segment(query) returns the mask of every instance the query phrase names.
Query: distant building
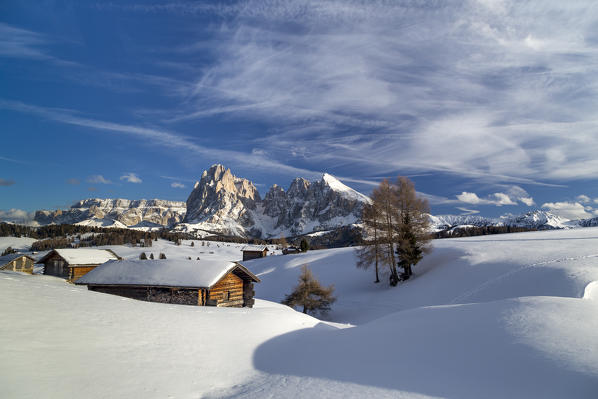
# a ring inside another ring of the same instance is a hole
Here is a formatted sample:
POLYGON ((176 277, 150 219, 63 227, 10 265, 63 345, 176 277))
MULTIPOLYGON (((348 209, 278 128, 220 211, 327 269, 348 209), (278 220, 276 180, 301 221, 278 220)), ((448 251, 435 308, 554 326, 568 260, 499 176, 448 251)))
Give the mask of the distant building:
POLYGON ((35 259, 30 256, 22 254, 14 253, 0 257, 0 270, 16 271, 18 272, 33 273, 33 269, 35 261, 35 259))
POLYGON ((110 261, 93 270, 78 280, 76 284, 87 285, 89 290, 146 301, 203 306, 238 307, 252 307, 254 303, 253 282, 260 282, 259 278, 238 262, 233 262, 213 260, 197 261, 182 259, 168 259, 166 260, 136 260, 110 261))
POLYGON ((81 248, 71 249, 56 249, 51 251, 38 261, 44 265, 44 274, 65 278, 70 281, 74 282, 84 275, 98 266, 110 260, 120 260, 121 258, 112 251, 103 249, 81 248))
POLYGON ((263 245, 246 245, 241 250, 243 254, 243 261, 259 258, 266 257, 268 250, 267 246, 263 245))
POLYGON ((283 255, 300 253, 301 252, 300 248, 294 247, 295 246, 290 246, 288 247, 283 249, 282 251, 283 255))

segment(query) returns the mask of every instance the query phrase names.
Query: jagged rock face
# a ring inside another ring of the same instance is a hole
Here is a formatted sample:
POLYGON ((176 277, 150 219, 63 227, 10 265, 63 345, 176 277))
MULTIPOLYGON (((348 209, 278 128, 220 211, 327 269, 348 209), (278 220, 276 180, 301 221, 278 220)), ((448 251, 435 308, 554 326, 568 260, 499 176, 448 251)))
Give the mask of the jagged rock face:
POLYGON ((198 228, 215 231, 226 234, 271 237, 281 235, 292 235, 348 225, 358 221, 363 206, 369 199, 346 186, 332 176, 325 174, 322 180, 314 182, 301 178, 294 179, 287 191, 276 185, 272 186, 262 201, 254 185, 248 180, 235 177, 221 165, 215 165, 202 174, 202 178, 195 186, 187 202, 187 213, 184 223, 196 224, 198 228))
POLYGON ((276 207, 272 206, 266 197, 264 208, 269 209, 275 208, 279 210, 278 214, 268 214, 277 218, 276 228, 289 231, 293 234, 299 234, 312 231, 307 226, 312 226, 318 229, 324 229, 338 227, 355 223, 360 219, 361 211, 364 203, 368 201, 367 197, 360 195, 351 195, 351 191, 355 192, 329 175, 325 175, 320 181, 312 182, 300 178, 294 180, 285 196, 276 198, 276 207), (333 187, 336 182, 343 189, 337 190, 333 187))
POLYGON ((254 210, 261 199, 259 194, 253 183, 247 180, 233 176, 229 169, 225 169, 222 165, 214 165, 208 170, 203 172, 201 180, 195 184, 194 188, 187 200, 187 213, 184 219, 184 223, 204 223, 214 226, 210 228, 218 231, 238 235, 235 228, 227 232, 228 228, 237 224, 243 227, 248 227, 254 222, 250 210, 254 210), (219 230, 218 225, 225 228, 219 230))
POLYGON ((145 222, 170 227, 182 221, 186 211, 185 202, 158 200, 96 199, 88 199, 77 202, 66 211, 59 210, 55 211, 37 211, 34 217, 35 221, 41 225, 52 224, 73 224, 92 219, 110 219, 121 223, 127 226, 133 226, 145 222))

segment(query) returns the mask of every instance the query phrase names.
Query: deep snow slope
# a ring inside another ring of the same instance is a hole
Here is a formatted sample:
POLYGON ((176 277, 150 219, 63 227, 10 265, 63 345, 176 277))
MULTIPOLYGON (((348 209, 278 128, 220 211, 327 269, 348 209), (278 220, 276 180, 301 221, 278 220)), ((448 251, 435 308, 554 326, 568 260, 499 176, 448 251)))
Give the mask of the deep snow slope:
POLYGON ((0 326, 0 398, 195 398, 219 388, 229 388, 258 374, 252 363, 252 355, 257 346, 278 335, 318 324, 316 319, 293 311, 285 306, 258 301, 254 309, 226 309, 150 303, 93 292, 50 276, 33 276, 0 271, 0 312, 2 319, 0 326))
POLYGON ((397 311, 427 306, 491 301, 501 299, 529 296, 557 296, 578 298, 582 296, 586 285, 593 280, 598 280, 598 228, 545 231, 450 239, 434 240, 432 252, 414 268, 414 278, 395 287, 389 287, 386 276, 381 277, 382 283, 374 284, 374 270, 356 269, 355 248, 344 248, 309 252, 302 254, 270 257, 243 263, 262 279, 262 283, 256 286, 256 297, 279 302, 294 287, 302 264, 308 264, 317 278, 325 285, 334 284, 337 298, 332 311, 324 318, 337 322, 360 324, 397 311))
MULTIPOLYGON (((293 288, 301 265, 307 262, 323 284, 335 284, 338 299, 327 319, 351 323, 356 326, 340 329, 271 302, 259 300, 255 309, 202 308, 141 302, 88 291, 48 276, 28 276, 6 272, 0 273, 0 349, 0 397, 79 397, 83 391, 86 397, 339 398, 597 398, 598 383, 598 228, 488 236, 434 241, 434 250, 415 270, 416 278, 391 289, 386 282, 373 284, 373 271, 356 269, 353 248, 313 251, 298 255, 274 256, 244 263, 263 280, 256 287, 256 297, 278 301, 293 288)), ((178 246, 158 241, 160 249, 190 253, 202 247, 178 246)), ((233 248, 225 245, 215 249, 213 256, 234 256, 233 248)), ((122 248, 125 256, 134 258, 141 248, 122 248)))

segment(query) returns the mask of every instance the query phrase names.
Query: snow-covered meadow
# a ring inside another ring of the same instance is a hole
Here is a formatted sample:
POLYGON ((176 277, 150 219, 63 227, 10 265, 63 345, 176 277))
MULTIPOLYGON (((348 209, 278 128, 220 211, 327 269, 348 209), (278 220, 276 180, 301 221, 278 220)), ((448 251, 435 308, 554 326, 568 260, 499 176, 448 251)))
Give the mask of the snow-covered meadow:
MULTIPOLYGON (((49 276, 31 276, 5 272, 0 274, 0 311, 4 318, 0 328, 0 397, 114 397, 183 398, 214 397, 269 398, 294 397, 490 398, 594 398, 598 396, 598 285, 598 244, 598 228, 588 228, 453 239, 435 240, 433 252, 415 268, 415 278, 391 289, 385 281, 375 285, 373 270, 355 269, 354 248, 326 250, 249 261, 243 263, 263 280, 256 287, 257 306, 252 309, 207 308, 149 303, 92 292, 49 276), (275 303, 292 290, 302 265, 307 263, 323 284, 335 284, 337 301, 323 322, 275 303)), ((202 247, 156 242, 154 248, 109 247, 125 258, 137 258, 141 250, 167 253, 168 258, 210 256, 238 260, 241 244, 202 247)))

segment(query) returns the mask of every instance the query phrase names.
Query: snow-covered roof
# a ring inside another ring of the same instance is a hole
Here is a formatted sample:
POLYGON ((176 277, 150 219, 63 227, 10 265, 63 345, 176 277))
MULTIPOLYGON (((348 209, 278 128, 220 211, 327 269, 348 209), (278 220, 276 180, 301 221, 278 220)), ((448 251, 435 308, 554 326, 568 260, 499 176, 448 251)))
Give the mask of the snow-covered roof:
POLYGON ((71 249, 56 249, 50 252, 39 261, 39 263, 43 263, 48 256, 55 252, 65 260, 70 265, 96 265, 104 263, 111 260, 118 260, 118 257, 111 251, 102 249, 82 248, 71 249))
POLYGON ((0 257, 0 267, 4 266, 8 263, 14 260, 23 256, 24 256, 33 260, 34 260, 34 258, 28 255, 23 254, 19 253, 14 253, 12 254, 8 254, 0 257))
POLYGON ((245 251, 257 251, 262 252, 260 251, 268 250, 268 247, 265 245, 246 245, 240 250, 245 251))
POLYGON ((154 286, 207 288, 212 286, 233 269, 239 268, 253 280, 259 282, 259 279, 239 263, 219 260, 205 260, 167 259, 165 260, 134 260, 110 261, 96 268, 77 280, 76 284, 121 285, 133 285, 154 286))

